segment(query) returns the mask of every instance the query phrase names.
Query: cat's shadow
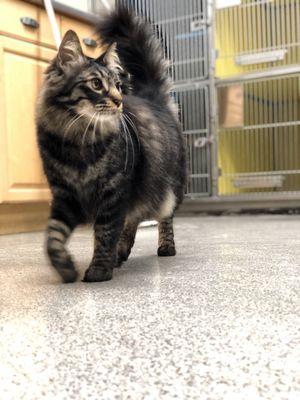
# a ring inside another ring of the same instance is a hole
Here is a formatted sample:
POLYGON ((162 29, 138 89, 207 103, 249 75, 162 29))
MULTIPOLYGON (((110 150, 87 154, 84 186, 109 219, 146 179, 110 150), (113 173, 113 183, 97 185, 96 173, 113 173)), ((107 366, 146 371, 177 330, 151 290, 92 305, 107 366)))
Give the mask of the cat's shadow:
MULTIPOLYGON (((79 277, 76 283, 80 283, 85 286, 99 284, 97 285, 106 284, 110 282, 115 282, 119 280, 123 281, 126 279, 130 280, 134 276, 138 276, 143 275, 152 276, 156 274, 161 266, 161 262, 155 253, 150 255, 142 256, 133 256, 128 259, 128 261, 124 262, 121 267, 114 269, 113 280, 105 283, 98 282, 92 283, 82 282, 84 275, 85 271, 88 267, 88 263, 77 263, 77 269, 79 273, 79 277)), ((51 272, 51 280, 49 283, 49 277, 39 280, 38 284, 41 285, 64 285, 54 271, 53 274, 51 272)), ((51 270, 52 268, 50 265, 49 267, 51 270)), ((71 284, 66 286, 73 286, 71 284)))
POLYGON ((155 255, 150 255, 146 256, 133 256, 129 258, 126 262, 122 264, 120 268, 115 268, 114 271, 114 276, 119 276, 137 274, 135 273, 143 272, 146 267, 149 271, 149 269, 156 268, 157 266, 157 256, 155 255))

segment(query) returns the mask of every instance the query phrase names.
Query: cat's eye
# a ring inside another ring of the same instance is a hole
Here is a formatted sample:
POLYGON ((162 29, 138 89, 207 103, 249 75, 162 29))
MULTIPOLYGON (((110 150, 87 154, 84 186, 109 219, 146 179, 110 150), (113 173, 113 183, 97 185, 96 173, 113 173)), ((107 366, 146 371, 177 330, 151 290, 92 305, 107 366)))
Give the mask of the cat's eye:
POLYGON ((100 79, 96 78, 93 78, 91 82, 93 89, 97 90, 101 90, 102 88, 102 83, 100 79))

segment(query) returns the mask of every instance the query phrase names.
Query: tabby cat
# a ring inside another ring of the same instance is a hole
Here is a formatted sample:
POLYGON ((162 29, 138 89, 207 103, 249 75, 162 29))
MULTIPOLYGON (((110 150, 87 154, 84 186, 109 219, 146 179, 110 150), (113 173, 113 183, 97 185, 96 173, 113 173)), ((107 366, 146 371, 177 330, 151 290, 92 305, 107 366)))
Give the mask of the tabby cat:
POLYGON ((84 282, 97 282, 111 280, 114 269, 127 259, 133 246, 138 225, 142 220, 155 219, 159 221, 159 239, 158 256, 175 256, 173 225, 173 212, 183 199, 185 180, 185 155, 182 133, 175 108, 170 97, 170 87, 167 72, 168 68, 159 42, 155 37, 149 24, 124 7, 119 7, 97 24, 97 31, 105 52, 96 60, 84 55, 77 34, 70 30, 65 34, 56 57, 48 68, 37 104, 37 131, 40 154, 53 197, 47 232, 47 251, 52 265, 60 275, 64 282, 74 282, 78 276, 74 263, 66 247, 66 242, 77 225, 91 223, 94 229, 94 255, 84 277, 84 282))

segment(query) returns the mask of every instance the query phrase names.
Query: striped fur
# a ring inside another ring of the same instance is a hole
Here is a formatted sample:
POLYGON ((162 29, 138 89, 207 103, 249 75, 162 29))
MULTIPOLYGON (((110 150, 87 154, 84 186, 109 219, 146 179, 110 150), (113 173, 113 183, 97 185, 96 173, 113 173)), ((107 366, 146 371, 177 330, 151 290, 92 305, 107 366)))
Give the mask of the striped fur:
POLYGON ((65 247, 67 241, 71 234, 71 230, 66 224, 59 220, 54 219, 50 219, 48 224, 47 231, 47 250, 53 266, 58 271, 62 278, 65 283, 72 282, 77 279, 77 273, 75 269, 74 264, 71 257, 68 253, 65 247))
POLYGON ((125 223, 125 224, 117 246, 118 262, 117 266, 120 266, 123 262, 127 260, 130 254, 132 248, 134 244, 136 234, 138 226, 138 221, 129 221, 125 223))
POLYGON ((174 256, 176 253, 174 239, 173 223, 173 219, 171 216, 170 218, 164 219, 159 222, 159 245, 157 254, 161 257, 166 256, 174 256))
POLYGON ((168 79, 161 58, 161 51, 147 24, 139 20, 127 10, 119 9, 97 26, 108 49, 96 60, 84 56, 77 35, 70 30, 64 37, 57 56, 48 68, 37 104, 37 131, 39 147, 45 172, 53 195, 50 218, 47 230, 47 250, 51 263, 66 283, 77 280, 77 274, 71 257, 66 248, 66 244, 72 232, 78 225, 89 223, 93 225, 95 234, 94 256, 84 278, 88 282, 108 280, 112 278, 113 269, 127 259, 133 245, 138 224, 148 218, 160 220, 160 246, 169 246, 169 255, 173 255, 170 249, 174 247, 172 223, 172 214, 182 200, 185 180, 185 160, 182 133, 177 119, 170 107, 168 79), (128 42, 127 26, 124 21, 124 16, 130 18, 129 27, 136 26, 136 36, 131 32, 131 42, 128 42), (114 23, 119 23, 120 31, 110 31, 114 23), (133 64, 140 65, 140 71, 130 68, 133 64), (111 32, 109 41, 105 32, 111 32))

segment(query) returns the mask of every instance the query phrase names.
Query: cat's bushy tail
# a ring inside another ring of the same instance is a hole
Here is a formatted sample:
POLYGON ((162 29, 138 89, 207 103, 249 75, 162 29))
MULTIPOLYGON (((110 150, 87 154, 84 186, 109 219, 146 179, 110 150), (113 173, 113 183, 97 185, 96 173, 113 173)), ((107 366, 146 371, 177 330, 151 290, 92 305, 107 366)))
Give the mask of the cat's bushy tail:
POLYGON ((117 43, 117 51, 122 64, 125 69, 131 76, 131 84, 134 94, 156 101, 169 102, 170 84, 167 72, 168 66, 165 60, 160 41, 155 36, 150 24, 139 17, 131 10, 124 6, 120 5, 112 12, 111 12, 99 21, 96 27, 102 44, 106 44, 117 43))

